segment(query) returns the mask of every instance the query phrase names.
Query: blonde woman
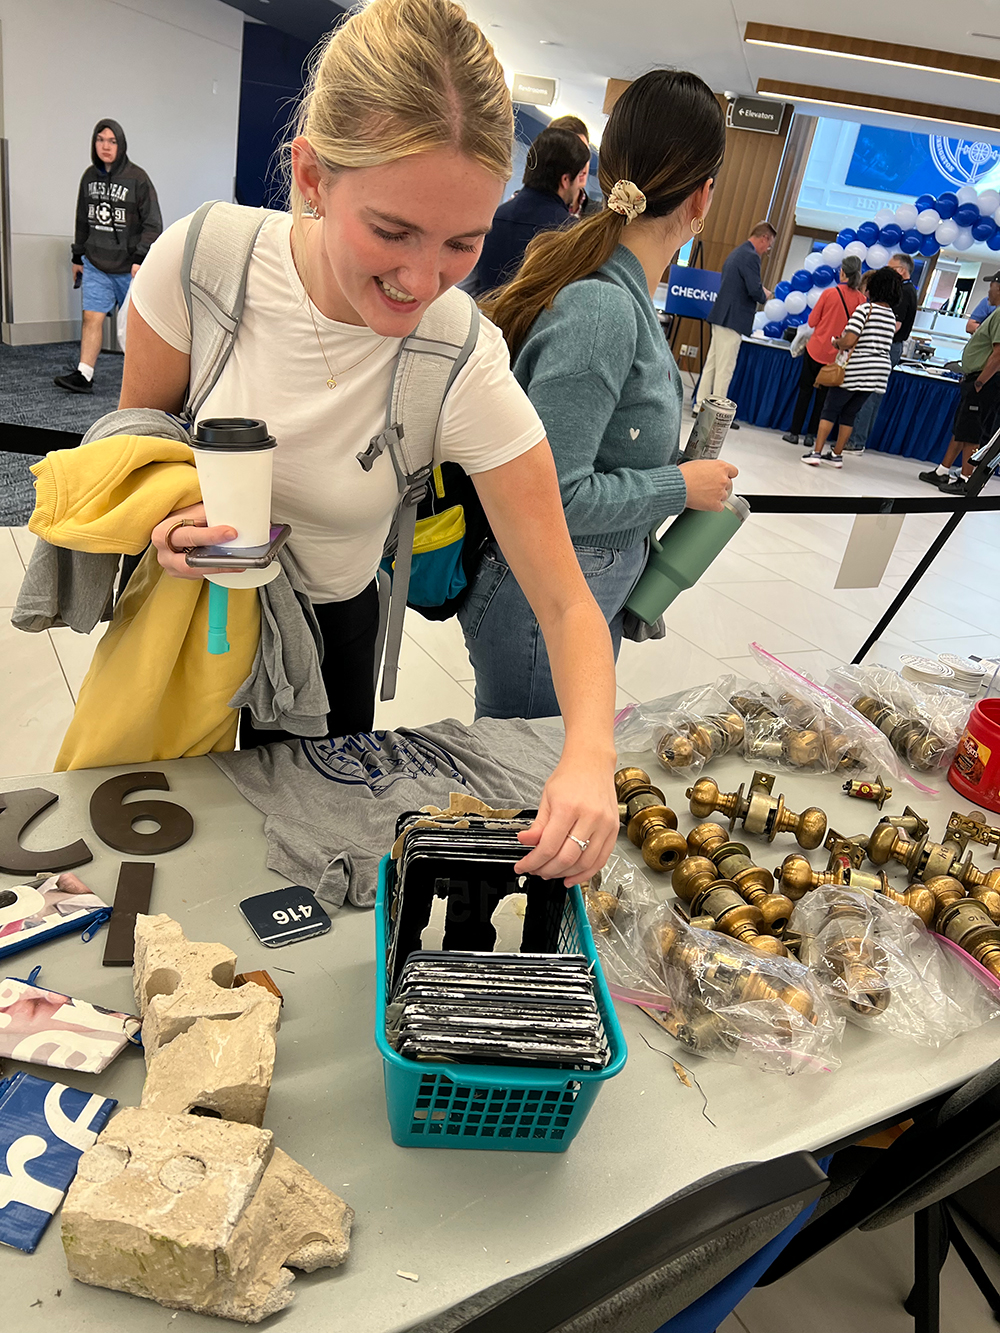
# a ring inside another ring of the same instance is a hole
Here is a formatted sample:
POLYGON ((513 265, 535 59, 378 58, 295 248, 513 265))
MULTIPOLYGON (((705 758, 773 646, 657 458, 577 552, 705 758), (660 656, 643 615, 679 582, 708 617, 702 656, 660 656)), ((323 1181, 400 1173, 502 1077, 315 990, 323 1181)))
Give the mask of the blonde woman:
MULTIPOLYGON (((513 111, 501 68, 483 34, 451 0, 375 0, 335 31, 316 65, 290 149, 292 211, 266 220, 251 258, 243 317, 232 355, 199 415, 262 417, 279 443, 274 462, 273 520, 293 525, 292 546, 324 630, 330 733, 338 735, 371 729, 377 604, 374 580, 396 502, 396 482, 388 452, 364 472, 356 455, 381 428, 397 350, 432 302, 472 271, 511 170, 513 111)), ((507 350, 499 331, 484 320, 476 348, 448 396, 435 457, 458 463, 472 476, 489 521, 546 634, 566 733, 562 757, 543 793, 538 821, 521 839, 533 847, 517 871, 583 881, 603 865, 615 837, 612 650, 604 619, 586 586, 567 533, 552 457, 539 417, 510 374, 507 350)), ((121 407, 181 408, 189 381, 191 331, 179 276, 187 219, 169 228, 153 248, 134 285, 121 407)), ((165 516, 151 535, 162 567, 177 577, 198 576, 166 542, 179 516, 206 523, 201 505, 191 510, 165 516)), ((194 545, 226 541, 233 531, 202 526, 184 532, 194 545)), ((277 738, 266 731, 250 743, 277 738)))

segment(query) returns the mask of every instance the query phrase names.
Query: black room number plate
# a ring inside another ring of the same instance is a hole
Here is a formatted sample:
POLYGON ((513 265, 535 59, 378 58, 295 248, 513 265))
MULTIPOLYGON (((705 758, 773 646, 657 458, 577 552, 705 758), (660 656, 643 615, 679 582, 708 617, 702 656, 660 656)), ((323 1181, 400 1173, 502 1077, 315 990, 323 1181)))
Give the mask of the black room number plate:
POLYGON ((312 892, 305 887, 291 886, 251 897, 242 901, 238 906, 260 941, 268 947, 279 947, 328 932, 331 927, 331 920, 312 892))

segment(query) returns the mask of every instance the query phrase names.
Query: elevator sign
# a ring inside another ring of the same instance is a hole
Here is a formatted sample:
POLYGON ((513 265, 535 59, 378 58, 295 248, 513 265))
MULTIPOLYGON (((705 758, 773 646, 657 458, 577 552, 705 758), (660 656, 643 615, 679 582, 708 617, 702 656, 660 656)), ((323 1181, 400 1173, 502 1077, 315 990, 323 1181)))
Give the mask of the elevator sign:
POLYGON ((676 265, 671 265, 669 272, 665 309, 666 313, 691 318, 708 319, 720 289, 722 273, 676 265))
POLYGON ((746 97, 738 97, 729 102, 726 121, 728 127, 775 134, 779 134, 786 104, 765 99, 746 97))

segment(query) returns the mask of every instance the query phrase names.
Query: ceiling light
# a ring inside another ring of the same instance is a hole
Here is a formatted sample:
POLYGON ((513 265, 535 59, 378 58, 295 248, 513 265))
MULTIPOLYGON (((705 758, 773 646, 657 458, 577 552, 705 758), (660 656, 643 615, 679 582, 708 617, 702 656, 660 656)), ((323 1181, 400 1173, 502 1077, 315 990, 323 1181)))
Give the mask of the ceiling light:
POLYGON ((793 84, 763 78, 756 83, 758 96, 789 101, 798 101, 843 109, 892 115, 939 124, 944 123, 981 130, 994 131, 1000 130, 1000 116, 958 108, 928 105, 920 102, 885 97, 875 94, 842 91, 802 84, 793 84))
POLYGON ((812 54, 817 54, 915 70, 949 74, 981 81, 1000 82, 1000 61, 969 55, 868 40, 843 34, 831 34, 748 22, 744 36, 744 43, 812 54))
POLYGON ((1000 41, 1000 34, 993 34, 978 32, 971 32, 969 35, 976 38, 1000 41))

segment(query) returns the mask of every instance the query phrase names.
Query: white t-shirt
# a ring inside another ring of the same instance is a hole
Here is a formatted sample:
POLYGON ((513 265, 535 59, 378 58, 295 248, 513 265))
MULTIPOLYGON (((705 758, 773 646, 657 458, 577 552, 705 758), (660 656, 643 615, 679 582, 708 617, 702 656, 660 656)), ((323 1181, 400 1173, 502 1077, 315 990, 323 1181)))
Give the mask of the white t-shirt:
MULTIPOLYGON (((242 416, 263 419, 277 441, 273 469, 272 520, 292 525, 290 545, 314 602, 343 601, 358 594, 374 579, 397 501, 397 479, 387 450, 366 473, 356 458, 384 427, 386 402, 401 339, 384 339, 369 328, 328 320, 313 306, 316 329, 291 255, 291 215, 275 213, 264 222, 251 258, 241 325, 232 352, 218 381, 199 412, 199 418, 242 416), (323 349, 339 384, 331 391, 323 349)), ((546 435, 538 415, 510 372, 508 350, 498 329, 483 318, 476 347, 448 395, 435 447, 435 462, 456 462, 470 475, 493 469, 523 454, 546 435)), ((131 286, 131 302, 152 330, 180 352, 190 352, 190 325, 179 277, 188 217, 170 226, 155 242, 131 286)))

